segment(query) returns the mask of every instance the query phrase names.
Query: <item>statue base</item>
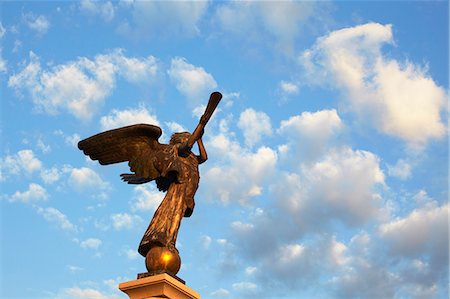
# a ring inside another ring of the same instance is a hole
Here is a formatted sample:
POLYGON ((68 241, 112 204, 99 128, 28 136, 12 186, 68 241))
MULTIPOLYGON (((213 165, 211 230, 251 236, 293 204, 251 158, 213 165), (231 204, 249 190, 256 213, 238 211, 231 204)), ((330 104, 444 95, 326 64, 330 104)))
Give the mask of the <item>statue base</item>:
POLYGON ((188 287, 178 279, 166 273, 153 275, 144 277, 146 273, 143 273, 138 275, 142 277, 142 278, 136 280, 125 282, 119 284, 119 289, 128 295, 130 299, 146 299, 157 298, 180 299, 199 299, 201 295, 188 287))

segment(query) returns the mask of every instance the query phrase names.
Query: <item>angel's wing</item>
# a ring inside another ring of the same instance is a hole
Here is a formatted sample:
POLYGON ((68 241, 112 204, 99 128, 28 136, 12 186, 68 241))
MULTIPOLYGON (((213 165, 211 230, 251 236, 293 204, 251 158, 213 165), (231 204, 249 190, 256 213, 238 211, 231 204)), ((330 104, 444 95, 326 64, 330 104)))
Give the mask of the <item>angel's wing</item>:
POLYGON ((165 145, 157 142, 162 133, 161 129, 157 126, 145 124, 137 124, 103 132, 83 140, 78 143, 78 148, 81 150, 93 160, 98 160, 100 164, 105 165, 129 161, 130 170, 135 173, 135 177, 143 180, 134 183, 143 183, 155 179, 160 176, 160 172, 155 166, 155 160, 161 153, 165 145))

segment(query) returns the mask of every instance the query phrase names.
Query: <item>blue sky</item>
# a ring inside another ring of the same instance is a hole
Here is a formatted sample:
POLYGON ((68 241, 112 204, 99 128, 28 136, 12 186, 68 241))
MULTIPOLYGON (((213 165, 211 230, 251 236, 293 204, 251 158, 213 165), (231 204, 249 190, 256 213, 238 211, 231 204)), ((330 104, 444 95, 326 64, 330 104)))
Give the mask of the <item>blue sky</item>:
POLYGON ((1 119, 0 187, 1 221, 1 298, 126 298, 116 287, 119 282, 135 279, 137 273, 145 272, 144 259, 137 254, 137 245, 163 195, 152 183, 133 187, 120 182, 119 174, 128 171, 126 163, 104 167, 87 159, 76 147, 77 141, 102 131, 135 123, 151 123, 163 128, 162 143, 174 132, 194 129, 212 90, 223 92, 223 100, 207 127, 204 138, 209 160, 200 167, 201 180, 193 216, 182 221, 177 244, 183 264, 178 275, 205 298, 448 298, 448 21, 449 7, 446 1, 250 2, 96 2, 16 1, 1 3, 0 41, 1 119))

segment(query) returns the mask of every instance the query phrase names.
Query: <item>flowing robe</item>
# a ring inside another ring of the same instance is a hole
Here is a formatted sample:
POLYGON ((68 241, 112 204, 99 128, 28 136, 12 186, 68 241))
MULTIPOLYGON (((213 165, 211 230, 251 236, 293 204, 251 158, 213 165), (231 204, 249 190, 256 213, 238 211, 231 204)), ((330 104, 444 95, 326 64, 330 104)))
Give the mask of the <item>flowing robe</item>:
POLYGON ((168 160, 159 160, 157 168, 161 169, 161 175, 169 185, 166 195, 156 211, 140 243, 138 251, 142 256, 146 256, 147 252, 154 246, 163 246, 175 249, 175 245, 180 224, 183 216, 188 217, 192 214, 195 204, 194 199, 194 195, 198 187, 200 178, 198 169, 199 161, 197 156, 191 152, 185 157, 178 155, 178 148, 182 145, 178 143, 174 145, 168 145, 165 149, 166 157, 172 157, 168 160))

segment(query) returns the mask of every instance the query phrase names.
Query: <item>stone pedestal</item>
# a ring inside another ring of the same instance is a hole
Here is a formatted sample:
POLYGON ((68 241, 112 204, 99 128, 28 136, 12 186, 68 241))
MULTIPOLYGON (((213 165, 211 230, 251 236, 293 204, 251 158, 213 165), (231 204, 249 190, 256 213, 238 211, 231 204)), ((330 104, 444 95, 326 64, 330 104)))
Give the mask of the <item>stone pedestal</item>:
POLYGON ((154 298, 183 299, 200 299, 200 294, 196 292, 178 280, 165 273, 142 278, 132 281, 124 282, 119 284, 119 289, 127 294, 130 299, 150 299, 154 298))

